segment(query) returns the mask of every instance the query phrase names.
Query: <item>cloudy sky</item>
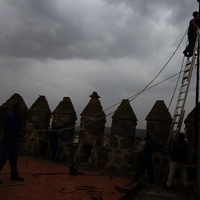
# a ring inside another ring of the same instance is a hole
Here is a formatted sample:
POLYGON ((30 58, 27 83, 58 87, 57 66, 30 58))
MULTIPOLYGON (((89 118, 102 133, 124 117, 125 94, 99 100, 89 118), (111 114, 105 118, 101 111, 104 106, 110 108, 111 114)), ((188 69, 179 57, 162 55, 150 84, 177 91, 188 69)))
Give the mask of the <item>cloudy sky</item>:
MULTIPOLYGON (((99 95, 103 109, 112 108, 105 111, 107 115, 107 126, 111 121, 111 113, 117 108, 122 99, 127 99, 142 91, 145 86, 150 83, 174 53, 173 57, 165 68, 152 84, 158 83, 179 72, 182 62, 183 56, 182 52, 186 45, 187 38, 186 36, 177 51, 175 51, 186 31, 193 11, 198 10, 198 4, 196 0, 170 0, 164 1, 154 0, 57 0, 0 0, 1 5, 0 10, 0 83, 1 87, 0 106, 15 93, 20 94, 29 108, 41 94, 45 96, 52 111, 64 97, 70 97, 78 117, 85 107, 90 99, 89 95, 95 90, 99 95)), ((146 128, 145 118, 153 106, 156 100, 163 100, 168 107, 178 77, 177 76, 142 93, 136 98, 131 100, 131 105, 138 119, 137 128, 146 128)), ((186 116, 195 105, 195 73, 192 81, 186 104, 186 116)), ((173 115, 178 96, 175 97, 169 111, 173 115)))

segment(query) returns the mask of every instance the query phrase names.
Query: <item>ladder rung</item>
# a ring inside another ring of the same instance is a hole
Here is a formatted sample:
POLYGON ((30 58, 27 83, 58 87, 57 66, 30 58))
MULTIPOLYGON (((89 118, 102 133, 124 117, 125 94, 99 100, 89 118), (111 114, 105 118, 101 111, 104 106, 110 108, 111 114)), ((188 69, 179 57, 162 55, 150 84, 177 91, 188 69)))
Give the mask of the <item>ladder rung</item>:
POLYGON ((191 63, 191 62, 189 62, 185 64, 187 65, 185 66, 189 66, 191 63))
POLYGON ((184 74, 183 79, 184 79, 188 78, 189 74, 188 72, 188 74, 184 74))

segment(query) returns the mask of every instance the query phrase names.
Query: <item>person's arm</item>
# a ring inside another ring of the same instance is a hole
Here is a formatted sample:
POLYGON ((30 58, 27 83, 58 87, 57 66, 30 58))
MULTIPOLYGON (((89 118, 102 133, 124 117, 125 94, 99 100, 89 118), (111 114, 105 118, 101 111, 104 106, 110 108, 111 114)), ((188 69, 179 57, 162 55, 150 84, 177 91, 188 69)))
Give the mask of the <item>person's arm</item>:
POLYGON ((188 142, 188 135, 186 131, 185 134, 185 141, 188 142))

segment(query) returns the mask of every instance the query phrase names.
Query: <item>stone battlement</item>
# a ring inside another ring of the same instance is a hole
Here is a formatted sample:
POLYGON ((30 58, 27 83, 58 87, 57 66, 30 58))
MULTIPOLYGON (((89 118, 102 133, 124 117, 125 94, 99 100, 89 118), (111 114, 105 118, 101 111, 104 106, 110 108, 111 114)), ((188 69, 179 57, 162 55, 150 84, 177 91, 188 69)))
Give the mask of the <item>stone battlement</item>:
MULTIPOLYGON (((96 168, 108 170, 112 172, 121 172, 129 174, 134 174, 139 162, 140 145, 139 141, 135 142, 135 135, 137 123, 137 118, 128 100, 124 98, 112 117, 112 123, 109 138, 109 142, 105 147, 105 139, 104 134, 106 119, 103 109, 99 100, 100 96, 94 91, 90 96, 90 100, 81 114, 79 137, 78 143, 74 143, 75 131, 75 126, 77 118, 74 107, 69 97, 64 97, 52 113, 45 96, 39 96, 30 108, 28 109, 23 99, 19 94, 15 94, 8 99, 4 104, 0 106, 0 137, 3 133, 3 122, 6 116, 12 109, 14 103, 19 102, 23 104, 25 108, 25 114, 22 118, 27 125, 27 132, 25 138, 21 138, 19 141, 19 151, 28 155, 51 157, 49 142, 49 128, 52 121, 63 125, 60 135, 59 144, 59 149, 61 160, 72 163, 85 163, 96 168)), ((147 114, 146 121, 146 132, 154 132, 156 141, 165 146, 169 135, 172 118, 163 100, 157 100, 153 106, 152 110, 147 114)), ((192 152, 194 148, 194 121, 193 110, 185 121, 185 125, 188 131, 190 139, 189 140, 190 152, 192 152)), ((156 153, 154 157, 155 172, 157 173, 162 163, 163 155, 156 153)))

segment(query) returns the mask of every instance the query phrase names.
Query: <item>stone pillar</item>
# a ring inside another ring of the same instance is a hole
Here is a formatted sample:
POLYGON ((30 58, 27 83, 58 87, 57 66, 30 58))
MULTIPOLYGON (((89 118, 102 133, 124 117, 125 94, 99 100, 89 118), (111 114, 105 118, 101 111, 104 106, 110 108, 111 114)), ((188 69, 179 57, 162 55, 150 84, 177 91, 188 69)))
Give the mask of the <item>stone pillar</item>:
POLYGON ((0 107, 0 136, 2 133, 5 119, 8 114, 12 112, 13 105, 17 103, 21 103, 24 107, 25 110, 24 115, 22 118, 23 120, 24 125, 26 124, 28 112, 28 109, 23 99, 19 94, 15 93, 1 106, 0 107))
POLYGON ((103 138, 106 120, 105 119, 105 114, 102 108, 101 104, 99 100, 100 96, 96 93, 98 92, 94 92, 90 95, 91 99, 81 114, 81 118, 80 135, 79 142, 83 142, 81 143, 86 144, 94 146, 102 146, 103 144, 103 138))
MULTIPOLYGON (((152 109, 149 113, 146 118, 147 123, 146 130, 147 133, 153 133, 155 137, 154 136, 154 141, 165 146, 166 146, 170 131, 171 128, 172 118, 163 100, 160 100, 156 101, 152 109)), ((167 172, 167 168, 169 161, 169 157, 156 152, 157 153, 154 153, 152 157, 154 165, 154 174, 156 179, 162 180, 165 175, 167 172)))
POLYGON ((145 120, 147 121, 146 132, 148 133, 152 132, 153 134, 154 132, 155 138, 154 140, 160 144, 165 145, 167 144, 167 140, 169 136, 171 126, 172 118, 163 100, 158 100, 156 102, 151 110, 147 116, 145 120))
POLYGON ((135 131, 137 123, 137 119, 133 110, 131 107, 129 100, 125 99, 123 99, 120 105, 112 117, 113 118, 111 127, 110 144, 111 147, 122 149, 128 149, 132 150, 134 148, 135 136, 135 131))
POLYGON ((73 143, 74 135, 74 131, 76 119, 77 119, 75 109, 74 111, 74 107, 69 97, 64 97, 63 99, 55 109, 52 114, 53 114, 53 118, 52 121, 55 121, 57 124, 64 125, 63 128, 66 130, 63 130, 60 136, 60 139, 68 143, 73 143))
POLYGON ((28 121, 29 135, 29 147, 28 149, 29 153, 37 155, 46 155, 46 151, 48 146, 49 132, 49 126, 51 115, 51 111, 49 107, 48 103, 45 96, 39 96, 39 97, 33 104, 30 108, 29 111, 28 121))
POLYGON ((80 129, 79 142, 79 146, 76 155, 76 161, 83 161, 81 160, 87 161, 91 154, 92 149, 96 148, 100 146, 103 146, 103 139, 106 120, 105 119, 105 114, 102 108, 101 104, 99 100, 100 96, 96 93, 98 92, 93 92, 90 96, 91 98, 89 102, 81 114, 81 122, 80 129))
POLYGON ((71 161, 73 160, 72 156, 74 153, 75 152, 70 152, 74 149, 70 147, 74 146, 73 145, 74 136, 75 124, 77 117, 76 118, 76 113, 74 109, 74 107, 69 97, 64 97, 63 99, 55 109, 53 112, 53 116, 52 121, 54 121, 58 124, 62 126, 63 126, 60 133, 59 148, 59 155, 61 159, 67 161, 71 161))
POLYGON ((49 129, 49 125, 51 116, 51 111, 49 107, 48 103, 45 96, 40 95, 38 99, 34 102, 32 106, 30 107, 29 112, 28 122, 33 124, 34 128, 38 130, 47 130, 49 129))

